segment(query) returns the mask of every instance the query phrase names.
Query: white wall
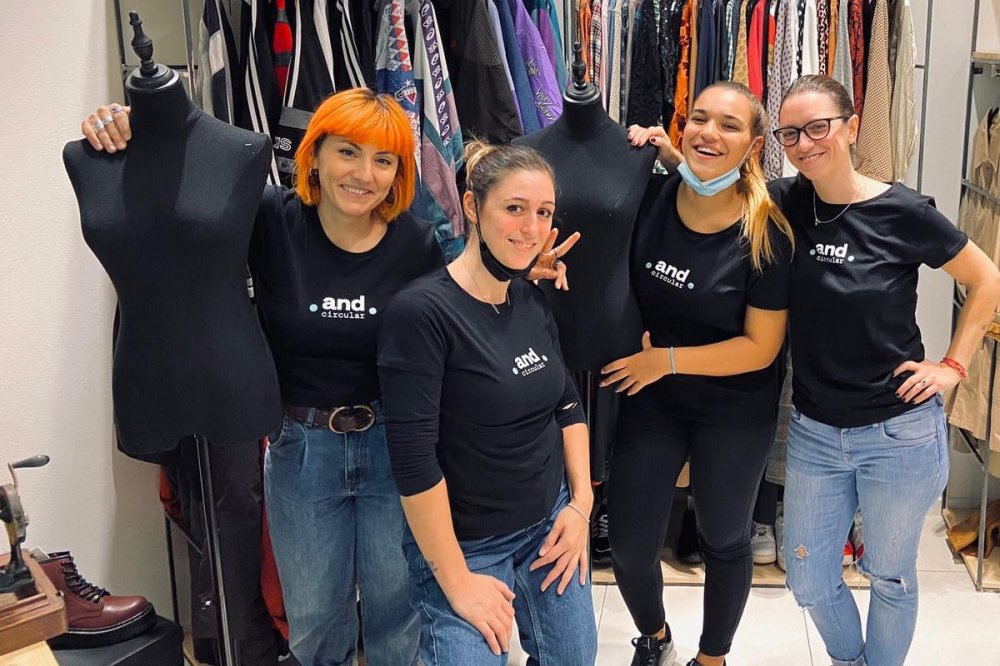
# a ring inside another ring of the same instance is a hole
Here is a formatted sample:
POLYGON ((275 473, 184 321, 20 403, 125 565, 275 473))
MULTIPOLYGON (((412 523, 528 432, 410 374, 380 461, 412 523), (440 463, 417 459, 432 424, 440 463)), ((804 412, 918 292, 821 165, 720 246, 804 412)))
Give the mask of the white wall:
MULTIPOLYGON (((162 517, 157 498, 158 469, 131 460, 114 450, 110 388, 113 289, 100 265, 82 240, 77 205, 60 159, 63 144, 78 137, 81 118, 99 104, 122 96, 111 2, 107 0, 0 2, 0 90, 0 127, 5 128, 5 159, 0 160, 0 247, 3 251, 0 266, 0 413, 3 423, 0 463, 43 452, 53 459, 46 468, 22 471, 19 476, 22 500, 31 517, 27 544, 47 550, 71 549, 85 578, 114 592, 143 594, 152 600, 161 614, 171 614, 162 517)), ((8 483, 6 469, 0 469, 0 482, 8 483)))

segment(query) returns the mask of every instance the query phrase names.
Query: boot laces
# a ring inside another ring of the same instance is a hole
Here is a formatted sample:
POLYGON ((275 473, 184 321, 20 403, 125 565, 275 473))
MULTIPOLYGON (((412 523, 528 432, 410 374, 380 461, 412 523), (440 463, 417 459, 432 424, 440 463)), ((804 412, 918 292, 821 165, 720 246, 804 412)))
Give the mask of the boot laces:
POLYGON ((62 572, 67 586, 76 596, 93 603, 97 603, 105 596, 110 594, 107 590, 91 584, 79 574, 75 563, 72 558, 68 558, 61 563, 62 572))

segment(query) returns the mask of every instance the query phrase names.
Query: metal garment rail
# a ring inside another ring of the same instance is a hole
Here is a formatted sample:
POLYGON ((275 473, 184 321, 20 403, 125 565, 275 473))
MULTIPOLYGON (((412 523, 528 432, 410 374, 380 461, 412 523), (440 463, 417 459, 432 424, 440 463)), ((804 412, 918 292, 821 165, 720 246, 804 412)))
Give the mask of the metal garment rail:
MULTIPOLYGON (((985 544, 986 518, 990 481, 990 442, 992 430, 992 411, 997 364, 998 340, 992 334, 986 334, 991 350, 989 376, 989 385, 985 421, 986 440, 982 442, 963 429, 952 425, 960 434, 959 438, 973 454, 981 466, 983 476, 980 494, 979 523, 976 572, 974 582, 977 591, 982 591, 985 560, 985 544)), ((1000 59, 985 57, 979 53, 973 52, 970 56, 969 65, 970 69, 967 92, 965 122, 966 139, 963 151, 963 172, 969 168, 969 149, 968 132, 972 130, 973 108, 973 94, 976 77, 984 73, 983 64, 1000 63, 1000 59)), ((999 205, 1000 200, 994 195, 963 177, 961 181, 961 187, 978 194, 999 205)), ((952 329, 957 325, 958 313, 964 300, 956 282, 955 289, 956 297, 953 306, 953 316, 952 329)), ((972 43, 974 49, 977 40, 980 0, 976 0, 974 9, 972 43)), ((942 496, 942 514, 947 507, 947 490, 942 496)))

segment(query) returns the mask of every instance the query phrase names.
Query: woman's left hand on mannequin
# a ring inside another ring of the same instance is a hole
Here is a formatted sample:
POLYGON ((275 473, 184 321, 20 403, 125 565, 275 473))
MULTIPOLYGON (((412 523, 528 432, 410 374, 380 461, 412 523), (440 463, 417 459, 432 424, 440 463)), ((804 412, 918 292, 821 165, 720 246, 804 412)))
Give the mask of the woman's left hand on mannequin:
POLYGON ((897 376, 904 372, 914 373, 902 383, 896 394, 902 401, 919 404, 936 394, 952 388, 961 380, 960 374, 949 366, 924 359, 919 362, 907 361, 901 364, 894 370, 893 377, 897 376))
POLYGON ((540 589, 544 592, 558 579, 557 594, 562 595, 579 569, 579 585, 586 585, 588 566, 588 550, 589 522, 584 516, 589 514, 591 508, 575 505, 564 507, 559 513, 539 552, 540 557, 529 566, 531 571, 555 563, 541 584, 540 589))
POLYGON ((558 229, 552 228, 543 246, 538 259, 528 276, 529 280, 549 279, 554 280, 556 289, 569 290, 565 263, 559 260, 565 256, 580 238, 580 232, 575 232, 557 247, 553 247, 558 236, 558 229))
POLYGON ((127 142, 131 139, 131 131, 129 121, 130 107, 112 103, 105 106, 99 107, 81 123, 81 132, 95 150, 114 153, 118 150, 125 150, 127 142))
POLYGON ((648 385, 660 379, 667 374, 667 366, 664 362, 663 355, 665 349, 652 347, 649 332, 644 332, 642 339, 642 351, 627 357, 619 359, 607 365, 601 369, 601 373, 605 376, 599 385, 603 387, 618 383, 615 393, 626 391, 628 396, 634 395, 648 385))

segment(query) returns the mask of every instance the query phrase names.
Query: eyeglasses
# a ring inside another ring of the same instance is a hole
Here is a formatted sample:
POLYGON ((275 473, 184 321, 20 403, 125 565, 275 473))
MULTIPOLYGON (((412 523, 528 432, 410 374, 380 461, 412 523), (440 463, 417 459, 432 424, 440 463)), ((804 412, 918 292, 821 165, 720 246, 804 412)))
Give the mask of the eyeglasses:
POLYGON ((853 116, 837 116, 837 117, 818 119, 813 120, 801 127, 796 127, 790 126, 778 128, 772 132, 773 136, 777 139, 780 144, 786 147, 791 147, 795 145, 799 142, 801 133, 805 133, 812 141, 818 141, 826 138, 830 134, 832 120, 847 120, 853 116))

